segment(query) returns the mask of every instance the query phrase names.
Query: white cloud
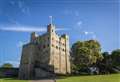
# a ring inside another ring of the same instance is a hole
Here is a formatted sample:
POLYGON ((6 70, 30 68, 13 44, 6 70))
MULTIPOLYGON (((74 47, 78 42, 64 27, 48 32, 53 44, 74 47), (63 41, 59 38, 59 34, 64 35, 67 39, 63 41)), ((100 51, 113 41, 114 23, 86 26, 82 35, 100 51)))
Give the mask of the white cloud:
POLYGON ((86 31, 83 33, 86 35, 89 33, 86 31))
POLYGON ((77 26, 81 26, 82 22, 83 21, 78 21, 77 24, 77 26))
POLYGON ((13 6, 15 6, 19 8, 21 10, 19 11, 25 14, 30 15, 30 10, 28 6, 26 6, 28 5, 24 3, 26 2, 20 0, 20 1, 15 0, 17 1, 11 0, 9 3, 13 6))
POLYGON ((51 19, 54 17, 50 16, 49 17, 51 25, 53 20, 51 19))
MULTIPOLYGON (((45 27, 36 27, 22 26, 12 26, 8 27, 4 27, 0 28, 0 30, 5 31, 10 31, 23 32, 44 32, 48 29, 45 27)), ((67 30, 69 29, 63 28, 56 28, 56 31, 60 31, 67 30)))
POLYGON ((70 29, 64 28, 56 28, 56 31, 66 31, 70 29))
POLYGON ((26 14, 30 14, 30 12, 29 7, 25 7, 21 9, 22 12, 26 14))
POLYGON ((84 31, 85 36, 86 35, 90 35, 92 39, 96 39, 96 34, 93 32, 84 31))
POLYGON ((22 13, 30 15, 28 14, 30 14, 30 10, 28 6, 26 5, 24 1, 18 1, 18 6, 22 13))
POLYGON ((49 16, 49 18, 52 18, 52 16, 49 16))
POLYGON ((92 32, 84 31, 85 36, 86 35, 90 34, 94 34, 94 32, 92 32))
POLYGON ((46 29, 44 28, 40 28, 28 27, 8 27, 4 28, 0 28, 0 30, 6 31, 10 31, 23 32, 33 32, 33 31, 37 32, 46 31, 46 29))
POLYGON ((70 10, 66 9, 68 10, 64 10, 64 14, 67 15, 73 15, 77 17, 79 16, 79 11, 77 10, 70 10))
POLYGON ((82 21, 80 20, 76 22, 73 27, 75 31, 76 29, 79 33, 81 31, 82 25, 82 21))
POLYGON ((9 18, 8 21, 12 24, 19 25, 19 24, 15 19, 11 18, 9 18))

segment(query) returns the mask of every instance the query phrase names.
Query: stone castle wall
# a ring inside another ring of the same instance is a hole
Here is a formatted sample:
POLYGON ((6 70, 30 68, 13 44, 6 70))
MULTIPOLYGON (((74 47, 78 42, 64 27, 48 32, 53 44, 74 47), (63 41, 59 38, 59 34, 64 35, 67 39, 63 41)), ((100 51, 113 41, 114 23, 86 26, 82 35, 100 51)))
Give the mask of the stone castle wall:
MULTIPOLYGON (((48 72, 52 72, 58 74, 66 74, 71 72, 70 67, 70 61, 69 44, 69 37, 66 35, 58 36, 55 31, 55 26, 51 24, 49 26, 48 24, 47 32, 44 34, 40 36, 37 36, 34 32, 31 34, 31 38, 30 43, 27 43, 29 44, 23 46, 21 61, 20 66, 19 75, 20 79, 27 79, 32 78, 36 76, 36 72, 35 73, 36 68, 38 70, 42 70, 41 72, 39 71, 39 73, 43 74, 41 73, 45 72, 43 73, 48 73, 44 75, 49 75, 48 72), (47 72, 44 71, 48 70, 47 71, 47 72)), ((38 76, 39 74, 37 72, 37 74, 38 76)))

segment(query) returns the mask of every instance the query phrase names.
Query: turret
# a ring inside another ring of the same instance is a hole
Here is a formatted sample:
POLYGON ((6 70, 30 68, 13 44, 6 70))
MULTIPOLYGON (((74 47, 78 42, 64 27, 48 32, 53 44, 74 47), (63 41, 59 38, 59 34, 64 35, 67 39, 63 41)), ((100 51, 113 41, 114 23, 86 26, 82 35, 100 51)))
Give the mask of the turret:
POLYGON ((55 33, 55 26, 53 24, 49 24, 47 27, 47 32, 50 33, 55 33))
POLYGON ((36 41, 37 35, 35 32, 32 32, 31 35, 30 42, 33 43, 36 41))

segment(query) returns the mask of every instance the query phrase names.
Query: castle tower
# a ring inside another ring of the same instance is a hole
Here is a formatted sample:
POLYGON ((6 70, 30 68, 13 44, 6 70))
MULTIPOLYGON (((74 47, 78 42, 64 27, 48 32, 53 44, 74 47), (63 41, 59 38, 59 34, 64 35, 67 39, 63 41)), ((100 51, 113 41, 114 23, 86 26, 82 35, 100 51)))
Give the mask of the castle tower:
POLYGON ((23 46, 22 52, 21 63, 20 62, 19 77, 21 79, 27 79, 36 78, 47 77, 51 75, 51 73, 60 74, 64 74, 71 73, 70 64, 70 58, 69 41, 69 36, 64 34, 65 35, 59 36, 57 35, 55 31, 55 25, 53 25, 52 23, 47 26, 47 32, 42 35, 38 36, 37 37, 35 32, 32 32, 31 34, 30 41, 31 42, 23 46))
POLYGON ((69 41, 69 36, 65 34, 65 35, 62 36, 65 38, 65 51, 66 57, 65 55, 66 61, 66 70, 68 71, 66 71, 69 75, 71 72, 70 66, 71 68, 70 63, 70 54, 69 41))
POLYGON ((70 73, 70 59, 69 44, 69 37, 66 35, 62 35, 61 37, 56 34, 55 30, 55 26, 53 24, 49 24, 47 30, 48 34, 49 32, 50 40, 50 65, 54 66, 54 72, 59 74, 59 73, 63 74, 70 73))
POLYGON ((47 27, 47 32, 51 33, 55 33, 55 26, 53 24, 49 24, 47 27))
POLYGON ((54 68, 54 57, 55 55, 54 56, 55 53, 53 49, 55 46, 55 36, 56 38, 55 34, 56 36, 55 31, 55 26, 53 24, 49 24, 47 27, 47 31, 49 36, 50 48, 50 59, 49 64, 53 66, 54 68))

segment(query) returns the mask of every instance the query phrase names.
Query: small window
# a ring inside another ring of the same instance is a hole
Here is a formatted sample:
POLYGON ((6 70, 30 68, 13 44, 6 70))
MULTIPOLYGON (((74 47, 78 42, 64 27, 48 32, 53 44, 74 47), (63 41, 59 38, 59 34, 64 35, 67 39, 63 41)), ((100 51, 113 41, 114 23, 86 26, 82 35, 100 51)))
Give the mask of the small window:
POLYGON ((23 64, 24 62, 24 64, 28 64, 28 61, 24 60, 23 64))
POLYGON ((61 44, 60 40, 59 43, 60 44, 61 44))
POLYGON ((45 45, 43 45, 43 48, 45 48, 45 45))
POLYGON ((53 28, 52 31, 53 33, 53 28))
POLYGON ((53 47, 54 47, 53 43, 52 46, 53 47))
POLYGON ((56 49, 58 49, 58 46, 56 46, 56 49))
POLYGON ((52 39, 53 40, 54 40, 53 36, 52 39))

